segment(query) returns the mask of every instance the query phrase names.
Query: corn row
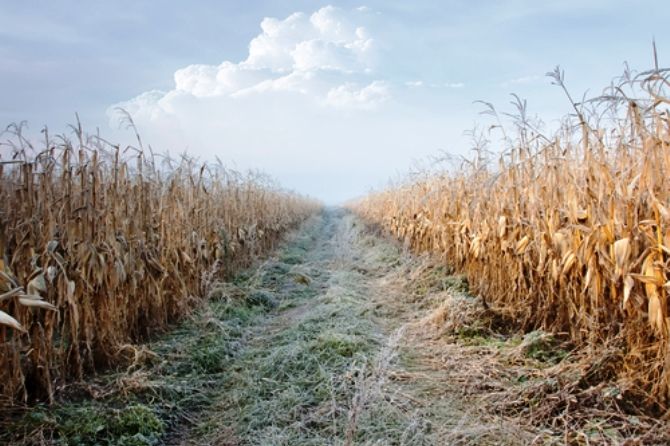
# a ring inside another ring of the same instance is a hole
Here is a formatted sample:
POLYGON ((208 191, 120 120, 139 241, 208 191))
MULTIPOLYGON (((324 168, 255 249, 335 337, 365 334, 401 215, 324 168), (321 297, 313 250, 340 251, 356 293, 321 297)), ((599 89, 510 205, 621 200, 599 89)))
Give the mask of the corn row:
POLYGON ((568 334, 576 345, 595 349, 615 339, 623 346, 618 378, 623 387, 642 389, 655 401, 666 402, 670 399, 670 320, 667 315, 670 265, 670 121, 666 89, 669 84, 657 69, 634 80, 638 100, 622 94, 598 98, 588 119, 579 109, 578 122, 569 117, 554 138, 548 139, 521 126, 511 148, 501 155, 499 165, 484 167, 476 161, 454 172, 441 172, 373 194, 351 205, 360 215, 415 250, 438 253, 452 269, 466 274, 473 292, 482 296, 487 304, 527 330, 540 328, 568 334))
POLYGON ((126 344, 135 342, 179 319, 201 300, 212 274, 228 275, 273 247, 283 233, 317 210, 317 203, 280 189, 260 175, 242 175, 219 166, 198 165, 186 157, 177 162, 165 158, 161 167, 155 166, 158 158, 141 150, 126 151, 81 138, 77 147, 65 140, 60 145, 48 140, 46 149, 30 160, 24 154, 26 150, 17 150, 13 160, 0 163, 0 392, 2 405, 39 399, 52 400, 57 385, 121 361, 126 344))

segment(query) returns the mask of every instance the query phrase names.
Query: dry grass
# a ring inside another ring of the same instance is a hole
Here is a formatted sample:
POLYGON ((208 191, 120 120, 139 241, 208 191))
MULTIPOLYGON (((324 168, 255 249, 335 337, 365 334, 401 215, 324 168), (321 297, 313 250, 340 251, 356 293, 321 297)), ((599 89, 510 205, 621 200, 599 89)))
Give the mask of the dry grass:
MULTIPOLYGON (((593 383, 610 381, 624 400, 656 416, 666 413, 670 395, 670 320, 668 316, 668 274, 670 270, 670 124, 667 70, 656 68, 637 75, 627 73, 598 99, 574 105, 576 115, 567 117, 560 131, 551 139, 539 133, 521 101, 515 123, 517 138, 505 138, 506 149, 500 156, 497 168, 486 163, 485 150, 480 145, 475 159, 458 170, 427 175, 370 196, 352 205, 357 213, 417 251, 436 252, 453 269, 466 275, 472 291, 484 297, 484 305, 527 332, 539 329, 563 334, 576 346, 596 357, 604 344, 613 349, 593 383)), ((566 91, 561 72, 552 73, 556 83, 566 91)))
POLYGON ((135 360, 139 352, 128 345, 159 330, 188 313, 205 296, 209 285, 219 275, 227 276, 274 246, 280 236, 316 210, 317 203, 281 189, 261 174, 241 174, 217 165, 198 164, 184 155, 177 161, 140 148, 119 149, 98 137, 87 137, 79 127, 75 128, 76 140, 50 139, 45 131, 45 147, 38 153, 21 134, 21 125, 9 128, 11 159, 0 160, 0 394, 3 406, 40 399, 53 400, 54 391, 68 379, 76 379, 103 366, 135 360))

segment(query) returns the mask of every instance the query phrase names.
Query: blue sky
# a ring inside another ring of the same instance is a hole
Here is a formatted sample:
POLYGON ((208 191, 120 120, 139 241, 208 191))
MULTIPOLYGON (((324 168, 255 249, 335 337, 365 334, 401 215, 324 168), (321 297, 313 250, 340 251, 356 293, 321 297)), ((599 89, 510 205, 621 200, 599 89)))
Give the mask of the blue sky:
POLYGON ((651 38, 656 38, 661 64, 668 65, 670 4, 658 1, 435 1, 413 2, 385 1, 244 1, 161 1, 60 1, 0 2, 0 125, 27 119, 32 133, 47 124, 52 132, 65 130, 78 111, 86 128, 120 142, 130 142, 130 134, 119 129, 112 109, 119 104, 133 113, 145 140, 157 150, 188 151, 204 160, 217 156, 238 169, 260 168, 278 179, 282 184, 332 203, 360 195, 410 167, 414 160, 423 159, 442 150, 465 155, 469 139, 462 133, 478 122, 487 123, 474 100, 489 100, 505 111, 512 91, 528 99, 530 110, 550 123, 570 110, 567 101, 543 74, 559 64, 565 71, 568 86, 578 98, 587 90, 597 93, 622 71, 624 61, 641 70, 651 66, 651 38))

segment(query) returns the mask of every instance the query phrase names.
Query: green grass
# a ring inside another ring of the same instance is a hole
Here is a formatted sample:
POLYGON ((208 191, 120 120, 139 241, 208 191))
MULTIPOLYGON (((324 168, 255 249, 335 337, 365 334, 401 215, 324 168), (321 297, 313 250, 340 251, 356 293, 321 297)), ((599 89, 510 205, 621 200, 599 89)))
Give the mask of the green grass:
POLYGON ((60 405, 51 408, 41 407, 36 408, 25 416, 22 420, 13 427, 18 438, 20 430, 26 432, 34 431, 37 426, 41 426, 50 432, 56 445, 108 445, 135 446, 158 445, 166 427, 160 413, 155 407, 139 403, 133 403, 126 406, 117 408, 94 401, 83 401, 83 402, 60 405))
MULTIPOLYGON (((469 293, 469 284, 466 275, 450 275, 442 278, 442 282, 443 288, 453 290, 457 292, 464 293, 469 293)), ((445 271, 444 269, 441 271, 445 271)))
POLYGON ((546 363, 552 365, 558 363, 567 357, 569 353, 563 346, 563 343, 553 335, 540 331, 533 331, 525 335, 521 343, 523 347, 523 352, 526 357, 541 363, 546 363))

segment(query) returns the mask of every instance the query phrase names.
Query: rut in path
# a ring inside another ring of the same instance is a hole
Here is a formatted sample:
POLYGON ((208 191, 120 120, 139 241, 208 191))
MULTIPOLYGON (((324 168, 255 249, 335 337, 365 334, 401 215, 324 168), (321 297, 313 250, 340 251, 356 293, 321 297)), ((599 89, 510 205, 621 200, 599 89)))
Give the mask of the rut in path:
POLYGON ((425 318, 439 302, 420 304, 407 297, 407 277, 417 265, 394 244, 369 233, 355 217, 341 210, 330 210, 306 223, 276 256, 263 264, 250 279, 275 295, 280 303, 278 309, 246 333, 236 356, 226 369, 215 403, 186 433, 172 439, 174 444, 267 445, 420 445, 469 443, 526 444, 531 440, 525 431, 475 416, 443 372, 444 364, 430 346, 436 342, 425 328, 425 318))

